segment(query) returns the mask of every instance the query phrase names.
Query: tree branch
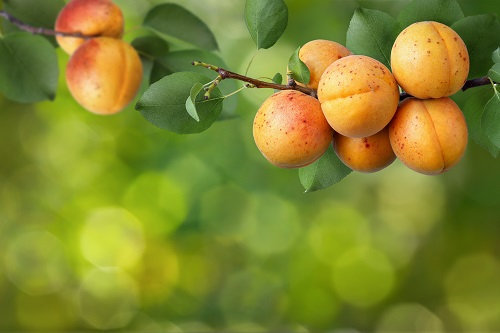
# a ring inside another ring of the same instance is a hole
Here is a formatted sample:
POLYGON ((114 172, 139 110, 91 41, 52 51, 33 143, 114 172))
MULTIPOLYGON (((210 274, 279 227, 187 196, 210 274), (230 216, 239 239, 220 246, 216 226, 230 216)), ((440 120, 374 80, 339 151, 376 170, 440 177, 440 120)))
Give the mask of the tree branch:
POLYGON ((3 10, 0 10, 0 16, 7 20, 22 30, 29 32, 33 34, 37 34, 50 36, 73 37, 78 38, 89 39, 98 36, 93 36, 85 35, 81 33, 72 33, 56 31, 51 29, 40 27, 34 27, 30 25, 25 23, 3 10))

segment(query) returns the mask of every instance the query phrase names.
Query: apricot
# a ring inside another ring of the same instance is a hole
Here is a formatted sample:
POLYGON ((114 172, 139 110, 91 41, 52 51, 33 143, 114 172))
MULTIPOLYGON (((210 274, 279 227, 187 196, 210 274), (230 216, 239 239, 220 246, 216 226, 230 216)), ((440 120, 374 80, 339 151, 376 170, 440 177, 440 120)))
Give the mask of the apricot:
POLYGON ((351 169, 359 172, 368 173, 379 171, 392 163, 396 158, 390 143, 389 136, 388 127, 386 127, 379 132, 371 136, 364 138, 351 138, 343 136, 337 133, 334 134, 333 146, 337 155, 342 162, 351 169))
POLYGON ((469 70, 469 55, 465 44, 458 34, 451 28, 441 23, 430 21, 413 23, 401 32, 394 43, 391 54, 391 65, 393 73, 398 83, 407 93, 420 99, 437 98, 452 95, 462 88, 468 76, 469 70))
POLYGON ((323 111, 328 122, 334 130, 344 136, 359 138, 369 137, 382 130, 389 122, 396 111, 399 100, 399 89, 393 76, 386 66, 372 58, 360 55, 350 55, 334 62, 327 68, 320 80, 318 90, 318 97, 323 111))
POLYGON ((466 122, 463 114, 454 101, 447 97, 437 99, 421 100, 414 98, 409 98, 402 102, 389 126, 389 136, 392 147, 396 155, 406 166, 420 173, 431 175, 439 174, 448 170, 458 163, 464 154, 467 146, 468 134, 466 122))
POLYGON ((86 109, 96 114, 113 114, 118 112, 131 102, 137 93, 141 83, 143 71, 140 58, 134 48, 122 40, 105 37, 89 39, 75 51, 68 62, 66 72, 66 79, 68 87, 75 100, 86 109))
POLYGON ((299 85, 308 87, 317 91, 320 79, 327 67, 332 63, 346 56, 351 55, 351 53, 347 48, 340 44, 329 40, 323 40, 319 39, 319 40, 310 41, 302 46, 299 52, 299 58, 305 63, 309 70, 310 74, 310 79, 307 85, 298 82, 299 85))
MULTIPOLYGON (((69 33, 80 33, 90 36, 99 36, 115 38, 121 38, 124 30, 124 20, 122 12, 120 8, 110 0, 72 0, 66 4, 60 12, 56 20, 55 29, 57 31, 69 33)), ((71 55, 79 46, 85 42, 84 38, 56 36, 58 43, 62 49, 71 55)))
POLYGON ((253 125, 253 134, 256 145, 267 160, 277 166, 285 168, 296 168, 305 166, 317 160, 327 149, 331 143, 333 131, 327 122, 322 112, 320 104, 317 99, 298 91, 292 90, 278 92, 269 97, 261 106, 256 114, 253 125))

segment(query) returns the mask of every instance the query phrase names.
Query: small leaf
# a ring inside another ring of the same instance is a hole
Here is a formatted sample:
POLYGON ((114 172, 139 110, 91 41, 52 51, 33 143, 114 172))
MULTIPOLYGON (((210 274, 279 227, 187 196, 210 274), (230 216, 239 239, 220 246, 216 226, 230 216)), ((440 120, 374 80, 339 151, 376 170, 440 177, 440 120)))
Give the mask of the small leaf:
POLYGON ((299 176, 301 183, 305 189, 305 192, 312 192, 326 188, 334 184, 339 182, 353 171, 343 164, 337 156, 332 147, 330 147, 320 159, 308 166, 299 169, 299 176))
POLYGON ((152 59, 162 57, 167 55, 169 51, 169 46, 167 42, 158 36, 154 36, 142 36, 135 39, 130 43, 140 54, 148 57, 152 59))
POLYGON ((283 0, 247 0, 245 6, 245 19, 248 30, 258 49, 262 48, 267 49, 274 45, 277 42, 284 32, 288 23, 288 9, 283 0))
POLYGON ((181 6, 170 3, 156 5, 146 15, 143 25, 163 34, 171 36, 194 45, 203 49, 212 50, 219 49, 216 40, 213 34, 206 24, 196 16, 181 6))
POLYGON ((495 63, 500 63, 500 47, 499 47, 494 51, 492 53, 492 61, 495 63))
POLYGON ((288 66, 289 71, 291 72, 292 78, 296 81, 304 84, 308 84, 310 79, 310 72, 308 68, 304 62, 299 58, 300 46, 292 55, 289 59, 288 66))
POLYGON ((500 148, 500 95, 497 91, 494 96, 490 99, 486 105, 485 105, 481 121, 481 125, 486 134, 493 144, 498 148, 500 148))
POLYGON ((272 79, 272 81, 276 84, 282 84, 283 80, 283 78, 281 74, 280 73, 276 73, 272 79))
POLYGON ((492 80, 498 83, 499 81, 500 83, 500 63, 495 63, 488 73, 488 77, 492 80))
POLYGON ((463 108, 463 112, 466 119, 469 135, 475 142, 489 152, 494 157, 498 156, 500 149, 495 146, 484 132, 481 126, 481 122, 485 105, 491 98, 494 93, 492 86, 485 86, 469 90, 465 93, 467 102, 465 104, 463 108))
POLYGON ((193 86, 190 92, 190 95, 186 101, 186 109, 189 115, 199 123, 200 119, 196 109, 196 99, 199 93, 203 88, 203 84, 202 84, 198 82, 193 85, 193 86))
POLYGON ((381 62, 388 68, 390 68, 390 60, 391 50, 397 35, 398 29, 398 24, 396 20, 385 12, 363 8, 359 7, 355 12, 350 22, 346 38, 346 47, 355 54, 361 54, 369 56, 381 62))
POLYGON ((491 56, 492 52, 497 49, 500 44, 500 25, 496 15, 490 14, 470 16, 457 22, 451 26, 461 37, 466 45, 469 54, 470 62, 470 69, 468 78, 474 78, 484 76, 493 64, 491 56))
POLYGON ((54 48, 45 38, 27 33, 23 32, 15 32, 7 35, 0 39, 0 91, 9 99, 23 103, 33 103, 48 99, 54 100, 58 83, 58 77, 59 73, 57 57, 54 48))
POLYGON ((454 23, 464 18, 463 12, 456 0, 414 0, 405 7, 402 10, 398 16, 397 19, 402 29, 416 22, 425 21, 435 21, 450 26, 454 23))
POLYGON ((210 100, 204 100, 202 95, 198 95, 195 102, 196 109, 199 116, 199 123, 186 112, 186 101, 190 96, 193 86, 197 83, 206 84, 211 80, 205 76, 198 73, 190 72, 177 72, 163 78, 150 86, 144 93, 137 103, 135 108, 140 112, 146 120, 158 127, 175 133, 182 134, 199 133, 209 128, 218 118, 222 110, 223 102, 222 95, 219 89, 216 88, 212 91, 210 100))

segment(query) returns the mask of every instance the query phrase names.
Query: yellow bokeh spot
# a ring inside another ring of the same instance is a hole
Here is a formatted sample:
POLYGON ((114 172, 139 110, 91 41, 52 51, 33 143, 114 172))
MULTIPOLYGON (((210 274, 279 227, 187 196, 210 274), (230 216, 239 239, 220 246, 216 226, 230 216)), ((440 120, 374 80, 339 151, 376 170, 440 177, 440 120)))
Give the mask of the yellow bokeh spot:
POLYGON ((82 252, 85 258, 98 267, 112 267, 129 268, 134 266, 138 261, 143 253, 144 243, 142 224, 131 214, 122 208, 114 207, 107 207, 97 209, 91 212, 88 217, 81 233, 80 243, 82 252))
POLYGON ((369 307, 378 303, 387 297, 393 289, 396 277, 395 276, 394 268, 385 255, 377 250, 366 247, 350 250, 336 261, 333 267, 333 284, 336 291, 343 300, 348 303, 358 307, 369 307))
POLYGON ((383 313, 377 325, 376 333, 402 332, 413 333, 426 333, 430 332, 437 333, 444 332, 444 325, 440 318, 422 305, 414 303, 407 303, 403 304, 399 304, 391 307, 383 313))

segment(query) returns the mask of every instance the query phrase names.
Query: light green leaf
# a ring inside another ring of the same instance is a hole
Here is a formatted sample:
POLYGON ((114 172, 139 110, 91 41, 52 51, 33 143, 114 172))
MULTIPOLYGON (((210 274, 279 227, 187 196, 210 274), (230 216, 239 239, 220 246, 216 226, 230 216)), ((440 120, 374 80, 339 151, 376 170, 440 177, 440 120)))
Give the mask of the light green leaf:
POLYGON ((183 7, 176 4, 168 3, 154 6, 146 15, 143 25, 150 28, 154 31, 176 38, 194 45, 200 48, 210 50, 215 50, 219 48, 213 34, 206 24, 196 16, 183 7))
POLYGON ((283 76, 279 73, 276 73, 272 79, 273 82, 277 84, 282 84, 283 80, 283 76))
POLYGON ((492 53, 492 61, 495 63, 500 63, 500 47, 499 47, 494 51, 492 53))
POLYGON ((414 0, 404 8, 403 8, 396 20, 400 23, 401 30, 410 25, 416 22, 425 21, 435 21, 450 26, 454 23, 464 18, 463 12, 456 0, 414 0))
POLYGON ((135 39, 130 44, 142 55, 152 59, 161 57, 166 56, 169 52, 169 46, 167 42, 163 39, 157 36, 152 35, 148 36, 142 36, 135 39))
POLYGON ((493 51, 497 49, 500 44, 500 25, 497 16, 493 14, 485 14, 483 15, 469 16, 457 22, 451 26, 461 37, 466 45, 469 54, 470 62, 470 69, 468 78, 475 78, 485 76, 493 64, 491 55, 493 51))
POLYGON ((500 83, 500 63, 495 63, 488 73, 488 77, 492 80, 498 83, 499 81, 500 83))
POLYGON ((288 69, 291 73, 292 78, 296 81, 304 84, 308 84, 310 79, 310 72, 308 68, 304 62, 299 58, 300 47, 290 56, 288 64, 288 69))
POLYGON ((193 86, 197 83, 206 84, 211 80, 202 74, 191 72, 177 72, 163 78, 150 86, 144 93, 137 103, 135 108, 140 112, 146 120, 158 127, 175 133, 182 134, 199 133, 209 128, 217 119, 222 111, 223 101, 222 95, 219 89, 215 88, 212 92, 209 100, 204 100, 202 94, 199 94, 195 101, 195 105, 199 118, 199 122, 192 118, 186 111, 186 101, 190 96, 193 86))
POLYGON ((392 17, 384 12, 359 7, 355 12, 350 22, 346 38, 346 47, 355 54, 360 54, 369 56, 381 62, 388 68, 390 68, 390 58, 391 50, 397 35, 398 29, 398 22, 392 17))
POLYGON ((288 22, 288 8, 283 0, 247 0, 245 6, 245 19, 248 30, 258 49, 262 48, 267 49, 274 45, 282 35, 286 29, 288 22))
POLYGON ((202 84, 198 82, 193 85, 193 86, 190 92, 190 95, 186 101, 186 109, 189 115, 199 123, 200 119, 198 113, 196 109, 196 99, 198 95, 203 88, 203 84, 202 84))
POLYGON ((327 188, 328 187, 339 182, 352 172, 352 170, 343 164, 337 156, 332 146, 330 147, 320 159, 308 166, 299 169, 299 177, 301 183, 305 189, 305 192, 312 192, 327 188))
POLYGON ((0 91, 9 99, 23 103, 32 103, 55 98, 58 82, 59 71, 57 57, 54 48, 45 38, 27 33, 23 32, 15 32, 7 35, 0 39, 0 91))
POLYGON ((500 149, 500 95, 497 91, 494 96, 490 99, 486 105, 485 105, 481 121, 481 125, 487 136, 496 147, 500 149))

